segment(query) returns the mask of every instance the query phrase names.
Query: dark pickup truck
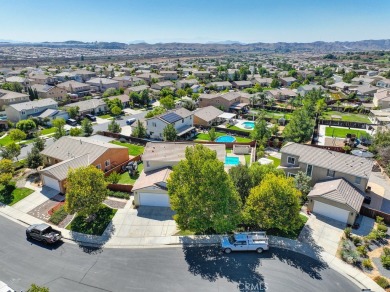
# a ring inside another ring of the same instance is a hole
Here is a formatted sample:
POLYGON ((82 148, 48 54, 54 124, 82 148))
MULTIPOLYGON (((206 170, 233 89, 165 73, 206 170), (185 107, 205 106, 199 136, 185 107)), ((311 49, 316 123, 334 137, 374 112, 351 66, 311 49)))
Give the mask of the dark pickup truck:
POLYGON ((47 244, 51 244, 61 240, 62 236, 60 231, 55 230, 50 226, 46 224, 36 224, 29 226, 26 230, 26 235, 28 239, 33 239, 47 244))

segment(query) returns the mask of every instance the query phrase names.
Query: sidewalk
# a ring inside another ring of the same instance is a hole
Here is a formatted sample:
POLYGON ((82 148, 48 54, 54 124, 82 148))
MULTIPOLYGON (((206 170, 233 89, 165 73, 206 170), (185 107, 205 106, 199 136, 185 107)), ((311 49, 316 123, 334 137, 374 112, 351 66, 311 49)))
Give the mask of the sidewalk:
MULTIPOLYGON (((218 244, 220 241, 220 236, 216 235, 208 236, 166 236, 144 237, 121 237, 115 236, 115 231, 112 230, 112 224, 109 224, 102 236, 97 236, 82 234, 53 226, 55 228, 61 231, 65 241, 76 243, 88 246, 112 248, 160 248, 178 245, 203 245, 218 244)), ((296 240, 274 236, 269 236, 270 244, 272 246, 294 251, 310 257, 325 262, 331 268, 355 283, 360 289, 367 288, 377 292, 384 291, 374 281, 359 270, 345 263, 340 259, 318 248, 314 248, 309 244, 300 242, 296 240)), ((10 220, 26 226, 44 222, 13 207, 6 205, 0 203, 0 215, 10 220)))

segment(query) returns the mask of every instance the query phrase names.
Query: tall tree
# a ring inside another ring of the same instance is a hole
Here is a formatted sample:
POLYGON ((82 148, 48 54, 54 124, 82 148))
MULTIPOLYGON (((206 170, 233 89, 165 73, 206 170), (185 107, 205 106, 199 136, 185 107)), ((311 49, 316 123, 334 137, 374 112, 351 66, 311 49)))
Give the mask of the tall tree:
POLYGON ((177 132, 174 126, 175 125, 169 124, 164 128, 163 132, 163 136, 165 141, 176 141, 177 139, 177 132))
POLYGON ((175 103, 173 97, 171 96, 166 96, 162 98, 159 101, 161 105, 165 108, 169 110, 169 109, 173 109, 175 107, 175 103))
POLYGON ((250 132, 250 137, 254 140, 258 141, 260 143, 265 143, 270 137, 271 136, 271 132, 267 125, 267 124, 266 120, 260 117, 255 122, 254 127, 251 133, 250 132))
POLYGON ((211 141, 215 141, 217 137, 217 135, 215 129, 216 128, 211 128, 208 132, 208 133, 210 140, 211 141))
POLYGON ((93 131, 93 129, 92 122, 90 120, 86 119, 84 119, 81 124, 81 126, 84 136, 88 137, 92 135, 93 131))
POLYGON ((308 113, 306 109, 298 109, 292 114, 292 118, 286 126, 283 132, 284 137, 287 141, 291 141, 299 143, 309 141, 313 133, 314 121, 308 113))
POLYGON ((12 160, 3 158, 3 159, 0 160, 0 185, 6 186, 11 180, 14 173, 14 169, 12 160))
POLYGON ((108 128, 108 130, 113 133, 120 133, 122 129, 120 125, 114 120, 113 120, 109 123, 108 128))
POLYGON ((21 147, 20 145, 15 143, 16 142, 13 142, 3 147, 2 152, 1 154, 4 159, 8 159, 13 160, 13 159, 18 157, 21 153, 21 147))
POLYGON ((28 153, 27 158, 27 166, 32 169, 36 169, 40 166, 43 165, 43 157, 40 152, 38 148, 34 147, 30 150, 32 151, 28 153))
POLYGON ((176 211, 174 218, 180 229, 185 230, 189 230, 201 233, 210 232, 222 233, 231 231, 235 229, 241 218, 240 213, 241 203, 238 195, 229 176, 224 170, 224 163, 218 160, 215 152, 202 145, 196 145, 193 147, 187 147, 185 155, 186 159, 181 161, 175 167, 168 180, 168 193, 170 197, 171 208, 176 211))
POLYGON ((45 146, 45 140, 43 138, 39 137, 38 137, 36 138, 35 138, 33 143, 33 147, 37 148, 39 151, 43 151, 45 146))
POLYGON ((69 118, 74 119, 76 119, 79 114, 79 107, 77 106, 74 106, 67 108, 67 112, 69 116, 69 118))
POLYGON ((139 120, 137 122, 137 126, 133 129, 132 134, 133 137, 141 138, 145 138, 147 134, 146 128, 145 127, 143 123, 139 120))
POLYGON ((283 176, 279 176, 272 174, 267 174, 260 185, 252 189, 245 205, 243 215, 247 223, 256 225, 263 229, 268 229, 275 228, 288 233, 298 227, 301 221, 299 216, 300 206, 299 204, 301 193, 295 188, 293 179, 283 176))
POLYGON ((91 165, 90 166, 82 167, 75 169, 70 168, 68 172, 67 181, 67 188, 66 193, 65 208, 68 213, 72 214, 77 212, 78 214, 86 216, 94 214, 99 210, 102 203, 105 199, 107 195, 106 185, 107 186, 103 172, 95 167, 91 165))
POLYGON ((233 167, 229 169, 229 175, 233 183, 238 194, 240 195, 242 203, 244 204, 246 200, 249 195, 250 189, 252 188, 252 184, 251 177, 249 172, 249 168, 245 165, 240 165, 233 167))
POLYGON ((307 196, 311 190, 310 181, 311 183, 311 177, 307 175, 306 174, 305 172, 299 171, 294 178, 295 187, 302 193, 303 200, 304 199, 305 201, 307 196))
POLYGON ((9 131, 9 134, 8 134, 13 141, 20 141, 26 139, 27 135, 21 130, 17 129, 13 129, 9 131))
POLYGON ((121 108, 117 106, 113 106, 110 111, 111 111, 112 114, 117 117, 122 113, 122 109, 121 108))
POLYGON ((261 184, 266 175, 271 174, 273 174, 277 176, 285 176, 284 170, 278 169, 272 164, 261 165, 259 162, 252 163, 249 169, 250 178, 251 178, 252 187, 255 187, 261 184))
POLYGON ((274 88, 278 88, 280 84, 278 80, 279 79, 274 78, 271 83, 270 86, 270 87, 274 88))
POLYGON ((29 135, 36 130, 37 127, 35 122, 33 120, 29 119, 25 120, 21 120, 16 124, 16 128, 22 131, 26 134, 29 135))
POLYGON ((54 134, 54 138, 57 140, 61 138, 61 137, 66 135, 66 133, 64 127, 66 122, 65 121, 63 118, 57 118, 53 120, 52 123, 53 126, 56 127, 56 130, 54 134))

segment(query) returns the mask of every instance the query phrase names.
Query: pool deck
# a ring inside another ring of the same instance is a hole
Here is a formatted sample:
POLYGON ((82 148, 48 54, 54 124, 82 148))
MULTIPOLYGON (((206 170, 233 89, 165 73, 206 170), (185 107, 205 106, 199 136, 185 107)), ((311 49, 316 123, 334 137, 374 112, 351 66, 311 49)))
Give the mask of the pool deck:
MULTIPOLYGON (((225 156, 232 157, 238 157, 239 159, 240 164, 244 165, 246 164, 245 157, 244 155, 238 155, 231 153, 230 153, 225 156)), ((226 167, 230 167, 233 165, 225 165, 225 167, 228 166, 226 167)))

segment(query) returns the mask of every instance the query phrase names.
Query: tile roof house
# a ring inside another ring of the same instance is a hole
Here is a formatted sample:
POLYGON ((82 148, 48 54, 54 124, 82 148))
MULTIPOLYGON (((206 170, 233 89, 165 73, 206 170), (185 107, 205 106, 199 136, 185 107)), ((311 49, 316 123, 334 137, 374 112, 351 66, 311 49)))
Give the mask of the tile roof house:
POLYGON ((252 87, 253 85, 251 81, 241 80, 243 81, 233 81, 232 84, 233 87, 239 89, 243 89, 252 87))
POLYGON ((374 94, 373 103, 375 107, 386 108, 390 108, 390 89, 383 89, 379 90, 374 94))
POLYGON ((40 84, 36 84, 31 86, 32 89, 37 91, 39 99, 40 98, 51 98, 55 100, 61 101, 67 98, 67 92, 65 89, 58 87, 45 84, 45 85, 40 84))
POLYGON ((222 119, 218 117, 224 113, 224 112, 213 106, 206 106, 208 107, 199 108, 194 111, 194 125, 198 125, 207 127, 219 124, 221 120, 222 119))
POLYGON ((61 83, 58 84, 57 87, 65 89, 68 93, 77 94, 80 96, 89 95, 90 93, 91 87, 89 84, 78 82, 73 80, 69 80, 71 81, 68 81, 61 83))
POLYGON ((119 82, 116 80, 105 78, 95 78, 88 80, 86 83, 90 85, 92 89, 95 89, 100 92, 103 92, 110 88, 119 89, 119 82))
POLYGON ((10 76, 12 77, 8 77, 4 80, 7 82, 13 83, 17 83, 21 85, 26 92, 27 89, 30 85, 30 80, 28 78, 17 76, 10 76))
POLYGON ((30 101, 29 96, 29 95, 22 93, 15 92, 6 90, 0 89, 0 110, 3 110, 5 106, 18 103, 26 102, 30 101))
POLYGON ((199 97, 199 107, 206 107, 211 105, 220 109, 224 111, 245 111, 249 105, 245 102, 243 98, 242 93, 238 92, 226 92, 228 93, 216 94, 201 94, 199 97))
POLYGON ((13 122, 18 122, 18 121, 26 119, 31 116, 38 116, 46 110, 49 109, 54 109, 54 110, 58 109, 58 103, 50 98, 45 98, 47 99, 42 99, 25 102, 10 105, 5 108, 6 113, 9 120, 13 122))
POLYGON ((90 114, 97 114, 106 112, 108 109, 106 104, 103 99, 88 99, 90 100, 86 100, 73 103, 65 105, 64 108, 68 108, 77 106, 78 108, 79 106, 79 112, 81 115, 90 114))
POLYGON ((231 83, 228 81, 222 81, 218 82, 212 82, 206 85, 206 88, 215 88, 215 90, 220 91, 228 89, 232 89, 232 83, 231 83))
POLYGON ((65 184, 67 173, 70 168, 76 168, 82 166, 93 165, 104 172, 108 171, 125 163, 129 160, 128 149, 125 147, 96 140, 92 137, 77 137, 63 136, 52 144, 44 149, 41 153, 43 155, 45 164, 50 165, 50 166, 41 170, 40 174, 42 178, 43 184, 59 191, 60 192, 65 193, 65 184))

